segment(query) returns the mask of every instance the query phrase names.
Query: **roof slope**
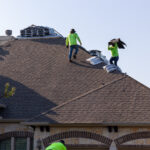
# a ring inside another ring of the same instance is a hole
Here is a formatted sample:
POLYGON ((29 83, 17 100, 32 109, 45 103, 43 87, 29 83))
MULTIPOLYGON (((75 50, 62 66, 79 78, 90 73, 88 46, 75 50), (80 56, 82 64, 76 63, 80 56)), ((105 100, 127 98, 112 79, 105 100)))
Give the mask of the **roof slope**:
MULTIPOLYGON (((132 91, 131 96, 135 94, 135 91, 131 89, 135 86, 143 89, 143 86, 127 76, 127 78, 124 74, 112 73, 106 73, 100 65, 93 66, 86 62, 86 59, 90 57, 88 54, 81 50, 79 52, 77 60, 72 63, 68 63, 68 49, 66 49, 64 44, 65 42, 63 38, 52 38, 54 39, 20 40, 15 40, 6 45, 1 47, 0 50, 6 54, 2 55, 2 59, 0 62, 0 88, 2 89, 6 82, 10 82, 11 85, 16 86, 16 95, 8 99, 4 99, 0 100, 0 103, 5 104, 7 107, 0 112, 4 119, 30 119, 33 121, 47 121, 51 123, 72 123, 76 122, 85 123, 103 122, 104 120, 112 122, 113 117, 109 119, 109 115, 115 115, 110 111, 106 111, 111 105, 117 108, 115 109, 122 109, 119 105, 123 105, 123 101, 128 100, 129 96, 121 92, 121 91, 125 85, 127 91, 132 91), (46 115, 41 115, 44 111, 49 113, 43 113, 46 115), (124 94, 124 97, 122 101, 122 94, 124 94), (94 114, 96 116, 91 119, 94 114), (130 84, 133 86, 126 86, 130 84), (118 106, 114 104, 119 103, 118 106), (104 118, 99 116, 105 116, 104 118), (37 119, 31 119, 35 117, 37 119), (86 114, 86 118, 84 114, 86 114)), ((136 97, 136 101, 141 104, 140 99, 145 99, 146 103, 148 98, 144 92, 149 92, 149 88, 145 88, 138 93, 141 93, 139 97, 136 97)), ((135 105, 132 101, 132 107, 135 105)), ((120 110, 116 113, 114 109, 115 114, 119 113, 120 110)), ((149 105, 145 106, 149 108, 149 105)))
POLYGON ((49 118, 59 123, 82 123, 109 124, 121 124, 144 123, 150 123, 150 90, 128 76, 125 76, 117 80, 111 82, 103 86, 96 88, 92 90, 61 105, 57 106, 51 110, 48 111, 30 120, 32 122, 36 122, 36 120, 44 122, 48 122, 49 118))

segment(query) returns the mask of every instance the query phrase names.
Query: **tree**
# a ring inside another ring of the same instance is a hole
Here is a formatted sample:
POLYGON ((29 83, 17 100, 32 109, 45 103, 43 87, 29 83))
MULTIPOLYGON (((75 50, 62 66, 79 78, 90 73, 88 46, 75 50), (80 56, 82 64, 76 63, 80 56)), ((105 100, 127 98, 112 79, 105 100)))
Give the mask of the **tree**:
POLYGON ((11 87, 11 90, 9 90, 10 88, 10 84, 8 83, 5 84, 5 89, 3 94, 2 95, 1 97, 0 95, 0 99, 4 97, 7 98, 8 98, 14 95, 16 90, 16 88, 15 87, 11 87))

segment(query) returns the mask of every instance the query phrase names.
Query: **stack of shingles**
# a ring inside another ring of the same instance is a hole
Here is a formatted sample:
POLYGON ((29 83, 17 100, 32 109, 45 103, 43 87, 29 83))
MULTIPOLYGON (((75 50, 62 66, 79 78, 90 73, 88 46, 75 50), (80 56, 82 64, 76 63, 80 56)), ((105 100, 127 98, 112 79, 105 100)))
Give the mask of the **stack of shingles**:
POLYGON ((107 71, 109 73, 116 71, 122 72, 122 70, 117 66, 113 64, 109 64, 103 67, 103 69, 107 71))
POLYGON ((24 37, 41 37, 50 35, 49 28, 41 26, 31 26, 29 27, 24 29, 20 31, 21 36, 24 37))

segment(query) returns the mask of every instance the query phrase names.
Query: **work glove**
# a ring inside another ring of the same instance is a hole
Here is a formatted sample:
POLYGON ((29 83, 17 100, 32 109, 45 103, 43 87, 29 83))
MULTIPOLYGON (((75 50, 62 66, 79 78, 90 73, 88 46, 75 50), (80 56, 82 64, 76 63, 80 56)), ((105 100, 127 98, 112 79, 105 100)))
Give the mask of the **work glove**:
POLYGON ((68 48, 68 46, 65 47, 68 48))

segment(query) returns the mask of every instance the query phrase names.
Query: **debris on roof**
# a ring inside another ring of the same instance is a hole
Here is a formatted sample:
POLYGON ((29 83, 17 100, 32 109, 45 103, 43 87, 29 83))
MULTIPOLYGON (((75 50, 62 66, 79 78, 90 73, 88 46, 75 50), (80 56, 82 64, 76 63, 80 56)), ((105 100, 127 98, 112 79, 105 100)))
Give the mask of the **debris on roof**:
POLYGON ((109 73, 116 71, 122 72, 120 68, 117 66, 113 64, 109 64, 103 67, 103 69, 107 71, 109 73))
POLYGON ((101 57, 101 51, 99 50, 91 50, 89 51, 90 55, 95 56, 101 57))
POLYGON ((54 29, 52 28, 41 26, 32 25, 24 29, 20 30, 20 35, 17 37, 20 39, 25 39, 30 38, 28 39, 33 38, 40 38, 45 37, 43 38, 48 37, 64 37, 54 29))
POLYGON ((108 60, 107 60, 106 56, 102 55, 102 52, 99 50, 90 50, 89 53, 91 56, 94 56, 87 59, 85 60, 88 61, 93 65, 96 65, 101 63, 108 64, 108 60))
POLYGON ((90 62, 90 64, 95 65, 99 64, 103 62, 103 60, 96 56, 92 56, 94 57, 91 57, 85 60, 88 61, 90 62))
POLYGON ((109 73, 115 71, 123 72, 122 71, 118 66, 117 66, 113 64, 109 64, 109 62, 106 57, 107 56, 102 55, 102 52, 99 50, 90 50, 89 53, 91 56, 94 56, 87 59, 85 60, 90 62, 90 64, 95 65, 103 63, 106 64, 103 68, 105 70, 109 73))

